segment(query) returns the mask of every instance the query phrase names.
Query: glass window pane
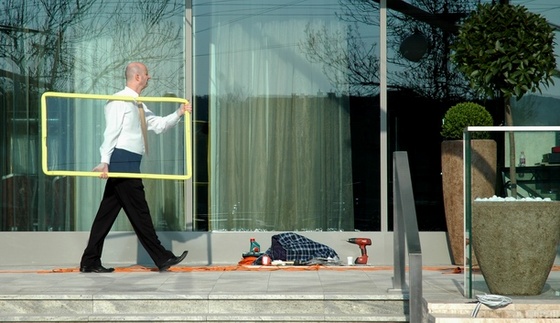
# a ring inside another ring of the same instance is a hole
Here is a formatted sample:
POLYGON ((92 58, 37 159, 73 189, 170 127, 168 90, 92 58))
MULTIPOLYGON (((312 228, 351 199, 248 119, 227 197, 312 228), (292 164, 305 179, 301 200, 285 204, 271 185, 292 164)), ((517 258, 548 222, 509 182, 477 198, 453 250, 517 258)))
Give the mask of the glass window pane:
MULTIPOLYGON (((350 9, 340 3, 329 1, 271 2, 263 1, 195 1, 193 5, 195 38, 195 94, 209 98, 206 105, 209 117, 209 183, 197 182, 201 189, 207 186, 209 203, 197 198, 197 202, 208 206, 208 212, 197 209, 197 219, 211 230, 353 230, 359 227, 364 230, 376 230, 374 222, 378 215, 378 161, 378 120, 375 113, 379 109, 373 98, 376 72, 368 72, 369 83, 357 81, 348 64, 358 63, 352 47, 365 41, 365 48, 373 49, 373 37, 357 34, 355 23, 342 18, 350 9), (357 169, 368 170, 367 174, 372 176, 356 184, 357 169), (355 32, 357 39, 349 39, 348 35, 355 32), (367 120, 359 120, 364 116, 372 117, 367 120), (362 208, 373 200, 366 210, 362 208)), ((368 67, 375 68, 375 55, 370 52, 361 63, 368 67)), ((196 109, 205 109, 199 104, 196 109)))
MULTIPOLYGON (((46 176, 41 172, 40 162, 39 99, 45 91, 97 94, 112 94, 124 88, 124 69, 130 61, 142 61, 147 65, 152 75, 149 86, 142 94, 146 96, 185 96, 185 72, 184 28, 185 1, 110 1, 88 0, 76 2, 66 1, 12 0, 0 3, 0 36, 0 114, 5 125, 0 133, 0 153, 5 163, 1 163, 2 220, 0 230, 41 231, 53 230, 68 231, 89 229, 105 183, 97 178, 77 178, 46 176)), ((92 168, 100 162, 99 146, 104 130, 103 109, 87 109, 75 118, 69 116, 61 122, 67 123, 59 129, 80 129, 72 134, 60 134, 60 140, 50 144, 68 147, 69 152, 79 146, 81 154, 76 154, 77 161, 92 168)), ((145 181, 147 197, 158 230, 184 230, 184 188, 181 181, 145 181)), ((126 217, 119 217, 115 230, 131 230, 126 217)))

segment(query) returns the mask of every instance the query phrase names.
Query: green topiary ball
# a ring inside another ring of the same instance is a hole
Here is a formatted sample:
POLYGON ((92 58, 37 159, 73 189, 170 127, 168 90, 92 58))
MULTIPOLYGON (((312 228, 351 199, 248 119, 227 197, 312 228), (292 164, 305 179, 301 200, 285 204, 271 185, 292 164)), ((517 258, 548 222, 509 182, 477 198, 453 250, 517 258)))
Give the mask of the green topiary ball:
MULTIPOLYGON (((451 107, 446 113, 443 120, 441 135, 446 139, 453 140, 462 139, 464 130, 467 126, 493 126, 493 119, 490 113, 481 105, 471 102, 462 102, 464 103, 459 103, 451 107)), ((490 138, 490 134, 487 132, 471 132, 471 139, 486 139, 490 138)))

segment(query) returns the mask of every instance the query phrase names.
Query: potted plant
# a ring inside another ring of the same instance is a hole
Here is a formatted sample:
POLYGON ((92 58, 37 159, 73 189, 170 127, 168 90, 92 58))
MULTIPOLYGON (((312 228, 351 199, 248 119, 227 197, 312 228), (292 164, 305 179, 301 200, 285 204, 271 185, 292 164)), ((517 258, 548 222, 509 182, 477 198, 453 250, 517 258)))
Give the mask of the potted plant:
MULTIPOLYGON (((464 74, 473 88, 483 95, 495 98, 502 98, 504 103, 505 124, 511 126, 513 122, 510 101, 513 97, 518 100, 526 93, 540 91, 540 86, 550 84, 556 72, 556 58, 554 54, 554 31, 543 16, 529 12, 523 5, 518 5, 488 3, 478 5, 477 9, 467 17, 460 27, 459 32, 451 47, 452 51, 451 59, 464 74)), ((560 235, 560 202, 513 202, 473 201, 472 206, 472 245, 482 273, 491 292, 496 294, 517 295, 531 295, 540 294, 553 264, 560 235)), ((517 196, 515 162, 515 150, 514 133, 509 132, 511 193, 515 200, 517 196)))
MULTIPOLYGON (((472 87, 482 95, 494 98, 502 98, 504 103, 504 117, 506 126, 514 126, 510 100, 515 97, 518 101, 528 92, 540 91, 540 86, 553 84, 553 77, 556 73, 556 58, 554 54, 554 30, 543 16, 529 12, 523 5, 497 4, 487 4, 479 4, 477 9, 463 22, 459 29, 459 33, 455 41, 451 45, 452 52, 451 59, 469 80, 472 87)), ((509 135, 510 155, 510 175, 512 196, 517 196, 516 189, 515 163, 516 159, 514 133, 510 131, 509 135)))
MULTIPOLYGON (((454 265, 464 265, 465 238, 464 233, 463 172, 463 130, 469 126, 493 126, 493 119, 491 115, 482 105, 472 102, 461 102, 451 107, 446 113, 443 120, 441 134, 444 139, 441 144, 442 181, 444 204, 447 228, 447 234, 452 258, 454 265)), ((472 181, 473 185, 471 190, 473 198, 491 196, 495 193, 497 163, 496 150, 497 145, 488 132, 474 132, 472 136, 472 181)), ((471 263, 476 263, 474 257, 471 263)))

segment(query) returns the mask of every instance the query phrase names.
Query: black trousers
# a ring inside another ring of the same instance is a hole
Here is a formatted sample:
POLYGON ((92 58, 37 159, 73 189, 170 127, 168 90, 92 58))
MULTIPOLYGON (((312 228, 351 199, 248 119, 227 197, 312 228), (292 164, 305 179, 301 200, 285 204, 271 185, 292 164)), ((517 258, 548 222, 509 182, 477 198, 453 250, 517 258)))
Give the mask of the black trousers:
POLYGON ((128 217, 139 240, 142 245, 157 266, 159 266, 175 255, 171 252, 163 247, 156 233, 150 214, 149 208, 145 198, 145 193, 143 184, 141 179, 114 178, 108 178, 102 200, 92 226, 88 243, 81 259, 81 266, 100 266, 102 252, 104 241, 116 219, 121 209, 123 209, 128 217))

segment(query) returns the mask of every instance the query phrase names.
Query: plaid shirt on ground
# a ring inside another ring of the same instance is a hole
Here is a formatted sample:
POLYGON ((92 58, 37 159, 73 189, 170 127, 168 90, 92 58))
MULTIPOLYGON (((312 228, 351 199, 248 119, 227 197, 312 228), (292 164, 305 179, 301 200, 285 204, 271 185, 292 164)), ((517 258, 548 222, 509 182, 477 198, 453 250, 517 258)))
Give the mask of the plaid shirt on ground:
POLYGON ((316 258, 327 258, 338 259, 338 255, 332 248, 295 233, 290 232, 274 235, 272 238, 272 246, 265 253, 273 260, 282 260, 306 262, 316 258), (278 245, 283 249, 284 250, 279 250, 278 245), (281 251, 285 251, 285 254, 281 251))

